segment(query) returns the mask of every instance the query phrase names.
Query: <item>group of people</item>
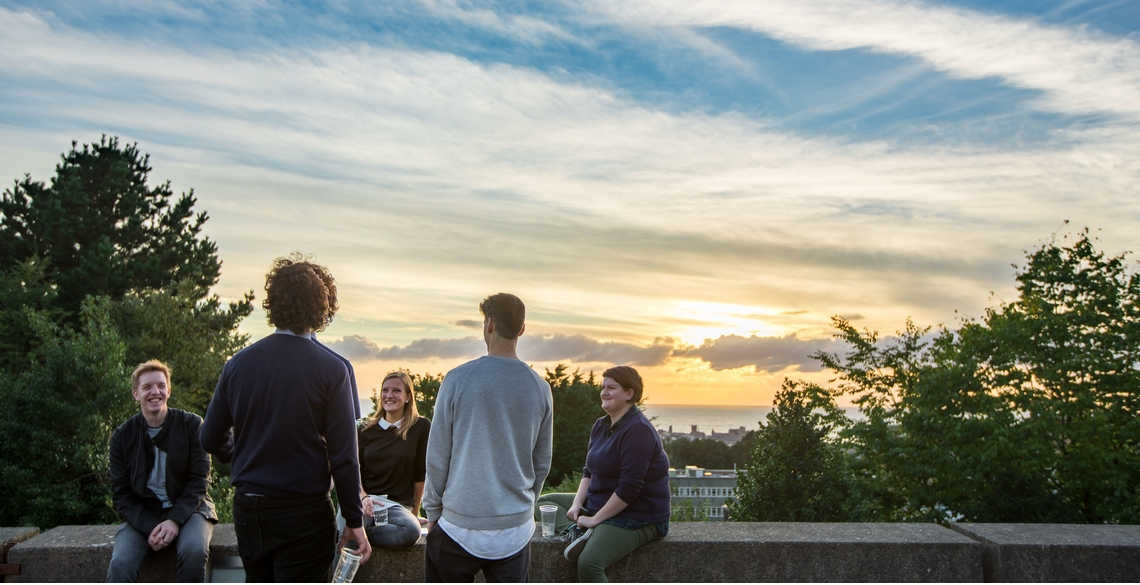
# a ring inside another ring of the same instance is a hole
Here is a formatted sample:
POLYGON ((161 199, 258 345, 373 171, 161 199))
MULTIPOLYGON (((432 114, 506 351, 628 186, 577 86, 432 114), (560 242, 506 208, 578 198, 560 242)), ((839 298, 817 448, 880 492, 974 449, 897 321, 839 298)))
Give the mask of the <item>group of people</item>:
POLYGON ((211 455, 231 465, 234 525, 247 582, 326 582, 339 549, 345 548, 367 562, 373 547, 394 548, 414 545, 425 528, 425 577, 428 582, 471 582, 480 570, 487 581, 526 582, 538 506, 550 502, 561 510, 557 527, 569 536, 564 556, 576 562, 580 581, 605 581, 605 568, 638 547, 667 534, 669 515, 668 461, 658 435, 638 407, 644 384, 635 369, 622 365, 605 370, 600 398, 605 415, 595 421, 577 493, 539 496, 550 469, 554 411, 550 385, 516 355, 517 340, 525 328, 525 306, 518 297, 501 292, 480 303, 487 354, 449 371, 438 392, 432 422, 417 413, 414 383, 406 373, 393 372, 382 378, 378 411, 357 428, 360 415, 352 364, 316 339, 314 334, 329 324, 338 308, 335 280, 325 268, 306 260, 277 259, 266 278, 264 308, 275 332, 235 354, 224 367, 204 417, 167 406, 172 388, 170 368, 155 359, 140 364, 131 375, 131 388, 140 412, 115 429, 110 442, 110 470, 114 507, 124 522, 116 534, 107 581, 135 581, 146 553, 173 546, 177 552, 176 578, 180 581, 204 581, 216 512, 207 490, 211 455), (373 522, 374 494, 392 502, 385 523, 373 522), (335 486, 339 506, 334 512, 329 489, 335 486))

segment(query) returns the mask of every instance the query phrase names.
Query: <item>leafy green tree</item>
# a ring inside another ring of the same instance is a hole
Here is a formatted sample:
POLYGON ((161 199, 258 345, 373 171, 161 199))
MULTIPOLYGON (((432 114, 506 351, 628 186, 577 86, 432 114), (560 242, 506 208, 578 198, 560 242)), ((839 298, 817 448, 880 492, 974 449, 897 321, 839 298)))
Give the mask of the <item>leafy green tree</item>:
POLYGON ((853 348, 847 355, 817 354, 823 365, 837 372, 837 392, 852 393, 865 417, 845 433, 854 452, 855 498, 865 513, 882 520, 1009 522, 1140 522, 1140 424, 1135 414, 1140 401, 1140 277, 1127 271, 1126 255, 1107 257, 1096 248, 1085 230, 1069 246, 1051 242, 1028 254, 1026 266, 1017 273, 1019 299, 988 309, 981 320, 965 320, 957 332, 944 328, 932 336, 910 322, 894 339, 880 342, 874 332, 859 331, 840 318, 835 321, 840 337, 853 348))
POLYGON ((961 342, 972 350, 980 366, 977 376, 1016 412, 1019 436, 1046 487, 1043 491, 1053 496, 1049 509, 1055 521, 1140 523, 1140 348, 1140 274, 1128 271, 1127 253, 1110 258, 1096 248, 1086 229, 1075 235, 1073 242, 1065 247, 1052 242, 1028 254, 1026 267, 1017 274, 1019 299, 988 311, 980 323, 965 326, 961 342))
MULTIPOLYGON (((168 183, 148 187, 149 159, 134 145, 121 146, 116 138, 104 138, 97 144, 74 146, 63 157, 49 186, 25 176, 0 196, 0 378, 6 385, 3 396, 25 396, 37 382, 50 383, 52 400, 36 407, 84 429, 83 434, 18 432, 37 419, 24 408, 7 405, 0 413, 0 426, 7 430, 4 445, 21 445, 20 451, 6 448, 0 456, 4 470, 38 469, 22 465, 23 454, 35 454, 44 460, 59 459, 61 470, 82 470, 83 490, 103 491, 98 508, 85 512, 92 518, 110 515, 105 458, 111 430, 135 411, 118 407, 120 399, 131 405, 128 375, 136 363, 152 358, 162 359, 174 367, 172 405, 203 414, 225 360, 249 340, 236 332, 238 323, 252 312, 252 291, 236 302, 224 304, 208 291, 218 280, 221 264, 214 244, 201 232, 208 215, 193 212, 193 192, 175 198, 168 183), (89 463, 100 457, 99 466, 73 465, 67 456, 43 456, 61 451, 56 437, 67 437, 89 463), (83 416, 69 416, 72 406, 83 409, 83 416), (98 466, 100 475, 93 479, 89 473, 98 466)), ((7 505, 0 523, 14 522, 12 514, 40 514, 40 528, 50 528, 56 520, 74 523, 85 514, 67 503, 65 515, 44 511, 26 512, 43 504, 32 488, 5 491, 7 505)), ((45 485, 58 487, 60 480, 48 472, 29 476, 45 485)), ((33 399, 25 397, 12 402, 32 409, 33 399)), ((93 502, 81 495, 76 506, 93 502)), ((27 477, 15 471, 4 478, 27 477)))
POLYGON ((687 498, 679 498, 672 501, 671 510, 670 521, 677 522, 698 522, 707 520, 707 515, 705 511, 705 500, 694 500, 687 498))
MULTIPOLYGON (((424 373, 426 374, 410 374, 417 393, 416 404, 418 413, 428 419, 432 418, 439 390, 444 378, 444 374, 437 374, 433 375, 424 373)), ((378 408, 378 401, 375 401, 376 408, 378 408)))
POLYGON ((168 181, 152 188, 147 182, 150 171, 149 156, 140 153, 136 144, 120 146, 117 138, 103 137, 98 144, 72 145, 71 151, 63 155, 50 186, 26 176, 0 197, 0 271, 35 256, 47 260, 46 277, 57 289, 56 304, 73 314, 87 295, 107 295, 117 300, 129 291, 170 288, 178 282, 187 281, 205 291, 219 279, 221 262, 217 257, 217 245, 200 233, 208 217, 205 212, 194 214, 192 209, 196 201, 192 191, 175 199, 168 181))
POLYGON ((225 361, 249 342, 249 336, 238 332, 239 323, 247 314, 252 292, 241 301, 233 302, 224 307, 217 296, 208 297, 205 291, 185 280, 166 290, 156 291, 129 292, 113 306, 114 317, 127 345, 126 364, 132 365, 157 357, 172 367, 171 405, 200 414, 204 414, 225 361))
POLYGON ((543 485, 542 494, 553 493, 576 493, 583 475, 579 472, 564 475, 562 479, 559 483, 555 484, 548 481, 543 485))
POLYGON ((589 442, 590 432, 596 419, 604 414, 600 407, 600 386, 592 372, 584 377, 580 371, 568 372, 568 367, 558 363, 553 370, 546 369, 545 376, 552 389, 554 406, 553 453, 550 474, 546 482, 557 485, 567 477, 580 472, 584 465, 589 442))
POLYGON ((729 517, 737 521, 844 521, 852 519, 849 499, 852 490, 843 448, 837 437, 849 420, 834 402, 835 394, 820 386, 787 380, 774 398, 774 407, 757 433, 751 463, 739 472, 736 491, 737 498, 729 503, 729 517))
POLYGON ((750 447, 754 444, 755 431, 750 431, 742 440, 731 446, 715 439, 673 439, 663 442, 671 467, 680 468, 690 464, 708 469, 731 469, 735 467, 742 467, 748 464, 751 454, 750 447))
POLYGON ((86 300, 80 307, 78 330, 62 327, 40 312, 27 308, 23 316, 29 328, 25 332, 33 349, 26 354, 21 368, 0 374, 0 395, 4 396, 4 408, 0 410, 0 444, 4 445, 0 468, 0 524, 48 527, 60 524, 106 523, 114 520, 106 474, 109 459, 107 441, 115 425, 126 418, 135 407, 126 382, 129 371, 124 365, 125 346, 111 319, 110 301, 103 296, 86 300))

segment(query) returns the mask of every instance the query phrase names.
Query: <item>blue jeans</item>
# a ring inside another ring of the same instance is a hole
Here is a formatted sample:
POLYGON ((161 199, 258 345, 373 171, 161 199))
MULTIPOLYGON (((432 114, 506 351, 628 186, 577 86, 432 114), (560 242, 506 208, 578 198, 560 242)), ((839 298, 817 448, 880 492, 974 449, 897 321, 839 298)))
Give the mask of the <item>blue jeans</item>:
MULTIPOLYGON (((414 545, 418 540, 421 534, 421 526, 417 518, 404 505, 397 505, 388 509, 388 521, 386 525, 376 526, 371 515, 365 515, 363 527, 372 546, 378 548, 405 548, 414 545)), ((337 512, 337 523, 338 531, 343 531, 345 524, 343 517, 337 512)))
MULTIPOLYGON (((174 546, 177 554, 176 569, 176 581, 181 582, 205 582, 210 546, 214 525, 200 514, 194 513, 179 529, 179 534, 170 546, 174 546)), ((147 541, 149 536, 124 523, 115 535, 112 555, 107 575, 107 582, 136 582, 143 562, 150 549, 147 541)))

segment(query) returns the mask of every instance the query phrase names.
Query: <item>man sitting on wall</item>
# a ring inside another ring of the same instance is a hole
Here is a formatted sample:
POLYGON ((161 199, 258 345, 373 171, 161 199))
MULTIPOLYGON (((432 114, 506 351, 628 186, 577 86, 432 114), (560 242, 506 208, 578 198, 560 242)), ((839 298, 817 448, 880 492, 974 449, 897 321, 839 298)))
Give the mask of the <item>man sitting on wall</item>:
POLYGON ((213 503, 206 493, 211 461, 199 442, 200 416, 167 406, 171 390, 170 368, 160 361, 150 360, 137 366, 131 376, 132 394, 141 411, 114 430, 110 444, 110 474, 115 510, 125 522, 115 536, 112 557, 107 576, 108 582, 133 582, 137 579, 142 563, 149 550, 158 551, 174 544, 177 552, 176 579, 181 582, 204 582, 213 527, 218 520, 213 503))

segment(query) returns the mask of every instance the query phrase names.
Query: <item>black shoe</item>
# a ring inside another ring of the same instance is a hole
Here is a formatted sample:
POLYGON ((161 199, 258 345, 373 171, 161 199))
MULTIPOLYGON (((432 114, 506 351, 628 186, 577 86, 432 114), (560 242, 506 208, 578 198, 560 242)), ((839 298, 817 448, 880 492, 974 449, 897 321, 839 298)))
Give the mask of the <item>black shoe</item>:
POLYGON ((575 563, 585 546, 586 542, 592 533, 592 529, 583 529, 576 524, 572 524, 567 531, 567 535, 569 543, 564 550, 563 555, 565 559, 575 563))

